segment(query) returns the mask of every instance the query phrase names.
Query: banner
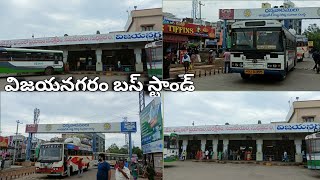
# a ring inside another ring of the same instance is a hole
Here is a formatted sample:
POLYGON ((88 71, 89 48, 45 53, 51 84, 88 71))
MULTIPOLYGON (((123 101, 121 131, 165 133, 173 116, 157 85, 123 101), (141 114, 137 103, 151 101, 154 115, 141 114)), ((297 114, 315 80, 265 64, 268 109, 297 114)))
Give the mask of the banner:
POLYGON ((86 123, 64 124, 27 124, 26 127, 26 133, 95 133, 93 132, 100 133, 111 133, 132 132, 136 132, 136 122, 114 122, 112 123, 86 123))
POLYGON ((175 133, 181 135, 207 134, 246 134, 269 133, 310 133, 316 130, 320 130, 320 123, 277 123, 275 124, 258 124, 236 125, 219 125, 197 126, 193 126, 171 127, 165 127, 164 130, 165 133, 175 133))
POLYGON ((215 28, 214 28, 210 26, 204 26, 195 24, 180 22, 176 22, 173 24, 164 24, 163 27, 163 33, 173 34, 186 35, 191 36, 195 36, 211 38, 215 38, 215 28))
POLYGON ((159 152, 163 152, 163 128, 162 121, 161 104, 161 100, 160 98, 156 98, 148 104, 142 111, 140 114, 141 134, 141 141, 142 149, 144 154, 159 152))
POLYGON ((0 136, 0 147, 3 148, 8 148, 8 144, 9 142, 8 137, 4 137, 0 136))
POLYGON ((153 41, 157 40, 162 39, 162 32, 160 31, 144 31, 142 32, 130 32, 116 33, 115 36, 115 41, 113 42, 132 42, 149 41, 153 41))
POLYGON ((234 19, 234 9, 219 9, 219 19, 227 20, 231 20, 234 19))
MULTIPOLYGON (((247 9, 234 9, 234 17, 233 19, 243 20, 250 19, 276 19, 280 20, 287 19, 319 19, 320 17, 320 8, 318 7, 302 7, 300 8, 294 7, 292 8, 267 8, 247 9)), ((221 17, 222 20, 225 17, 221 17)))

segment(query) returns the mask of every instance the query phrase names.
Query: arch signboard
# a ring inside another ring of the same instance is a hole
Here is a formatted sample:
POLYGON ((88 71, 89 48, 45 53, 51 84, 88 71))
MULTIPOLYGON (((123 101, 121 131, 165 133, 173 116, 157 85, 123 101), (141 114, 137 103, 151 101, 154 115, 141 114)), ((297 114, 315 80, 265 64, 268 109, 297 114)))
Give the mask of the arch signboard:
POLYGON ((219 12, 219 18, 225 20, 229 19, 240 20, 260 20, 277 19, 281 20, 288 19, 320 19, 320 7, 294 7, 292 8, 266 8, 244 9, 220 9, 219 12))

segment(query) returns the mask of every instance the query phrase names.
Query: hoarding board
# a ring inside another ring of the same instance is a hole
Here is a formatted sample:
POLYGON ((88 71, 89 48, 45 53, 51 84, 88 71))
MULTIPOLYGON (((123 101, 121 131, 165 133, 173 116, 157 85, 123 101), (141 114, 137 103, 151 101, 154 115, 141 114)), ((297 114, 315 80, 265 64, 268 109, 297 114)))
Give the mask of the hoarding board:
POLYGON ((195 36, 211 38, 215 38, 215 28, 214 28, 210 26, 206 26, 188 23, 180 22, 176 22, 173 24, 164 24, 163 27, 163 32, 169 34, 186 35, 191 36, 195 36))
POLYGON ((141 141, 142 149, 144 154, 160 152, 164 151, 163 150, 163 125, 162 121, 161 104, 161 100, 160 98, 156 98, 148 104, 142 111, 140 114, 141 134, 141 141))
POLYGON ((298 7, 295 7, 291 8, 267 8, 245 9, 220 9, 219 11, 219 15, 220 19, 229 19, 242 20, 263 19, 277 19, 281 20, 286 19, 319 19, 320 17, 320 8, 318 7, 304 7, 296 8, 298 7))

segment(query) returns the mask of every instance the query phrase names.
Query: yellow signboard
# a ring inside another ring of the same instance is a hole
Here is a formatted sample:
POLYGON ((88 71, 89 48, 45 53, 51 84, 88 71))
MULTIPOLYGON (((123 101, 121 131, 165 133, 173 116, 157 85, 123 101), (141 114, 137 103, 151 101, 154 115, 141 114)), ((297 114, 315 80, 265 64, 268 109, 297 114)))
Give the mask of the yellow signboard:
POLYGON ((313 41, 308 41, 308 47, 313 47, 313 41))

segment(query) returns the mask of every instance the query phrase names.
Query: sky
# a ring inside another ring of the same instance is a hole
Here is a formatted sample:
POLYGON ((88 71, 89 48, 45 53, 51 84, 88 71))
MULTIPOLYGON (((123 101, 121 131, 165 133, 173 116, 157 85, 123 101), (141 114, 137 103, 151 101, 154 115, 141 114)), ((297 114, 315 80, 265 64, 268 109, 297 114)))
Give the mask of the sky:
POLYGON ((307 100, 320 100, 320 92, 296 92, 292 91, 282 92, 266 92, 260 91, 234 92, 230 91, 228 92, 196 91, 198 92, 186 93, 179 93, 167 92, 163 93, 164 99, 164 127, 187 126, 192 126, 193 121, 195 126, 206 125, 224 125, 225 123, 234 124, 257 124, 260 119, 262 123, 266 123, 284 121, 289 111, 289 101, 294 102, 298 96, 300 101, 307 100))
MULTIPOLYGON (((138 127, 138 131, 132 135, 134 145, 141 147, 141 140, 139 114, 139 96, 137 92, 130 92, 126 93, 112 92, 104 93, 96 92, 92 93, 88 92, 65 92, 53 93, 37 92, 35 93, 29 92, 18 93, 0 92, 1 101, 0 118, 1 124, 2 136, 14 135, 16 131, 16 121, 20 120, 23 124, 19 126, 19 133, 26 136, 25 129, 26 124, 33 124, 33 113, 35 108, 40 109, 40 124, 51 124, 74 123, 95 123, 118 122, 123 121, 123 117, 127 117, 129 122, 137 122, 138 127)), ((106 136, 106 147, 109 147, 112 143, 116 143, 119 147, 125 144, 125 134, 109 133, 104 135, 106 136)), ((59 134, 39 134, 35 137, 42 139, 50 140, 51 137, 62 136, 59 134)), ((145 97, 146 105, 152 100, 150 97, 145 97)))
POLYGON ((64 34, 73 35, 78 35, 95 34, 98 29, 102 33, 107 33, 111 31, 123 31, 128 17, 128 11, 134 10, 134 6, 137 6, 137 10, 141 9, 162 7, 162 0, 123 0, 119 1, 109 0, 32 0, 10 0, 8 1, 0 1, 0 15, 1 19, 0 40, 31 38, 33 33, 35 38, 42 37, 63 36, 64 34))
MULTIPOLYGON (((215 22, 219 20, 219 9, 240 9, 257 8, 261 8, 261 3, 269 2, 273 6, 279 6, 283 4, 284 0, 276 0, 270 1, 254 0, 245 1, 237 0, 225 0, 221 1, 217 0, 200 0, 205 5, 201 7, 202 15, 201 15, 204 20, 209 21, 215 22)), ((163 0, 163 11, 171 13, 175 15, 179 18, 191 17, 192 4, 192 0, 163 0)), ((320 7, 320 1, 301 0, 291 1, 298 7, 320 7)), ((309 24, 317 23, 320 27, 320 20, 316 20, 302 20, 302 30, 306 29, 309 24)))

